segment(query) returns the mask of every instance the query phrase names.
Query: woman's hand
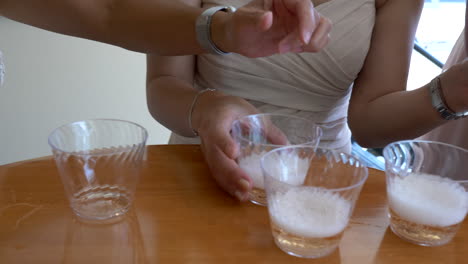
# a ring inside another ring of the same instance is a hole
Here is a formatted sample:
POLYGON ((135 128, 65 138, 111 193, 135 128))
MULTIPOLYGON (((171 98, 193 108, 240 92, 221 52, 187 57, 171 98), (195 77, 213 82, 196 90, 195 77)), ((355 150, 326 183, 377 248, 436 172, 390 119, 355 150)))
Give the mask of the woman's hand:
POLYGON ((444 98, 449 108, 453 111, 457 112, 461 112, 468 111, 468 59, 466 59, 458 64, 456 64, 440 75, 441 86, 443 93, 444 98))
POLYGON ((214 178, 221 187, 230 194, 234 196, 240 201, 244 201, 248 199, 248 194, 252 185, 252 181, 248 175, 238 166, 235 160, 239 152, 238 147, 236 143, 230 134, 231 126, 234 120, 246 115, 259 113, 256 108, 242 98, 225 95, 216 91, 202 94, 193 110, 193 128, 198 131, 201 141, 201 147, 206 161, 214 178))
POLYGON ((320 15, 315 9, 310 0, 253 0, 252 2, 238 9, 235 13, 226 15, 215 14, 213 22, 213 29, 212 33, 214 42, 219 46, 221 50, 233 52, 249 57, 260 57, 269 56, 277 53, 296 52, 317 52, 324 48, 329 41, 329 33, 331 29, 331 24, 330 20, 320 15))

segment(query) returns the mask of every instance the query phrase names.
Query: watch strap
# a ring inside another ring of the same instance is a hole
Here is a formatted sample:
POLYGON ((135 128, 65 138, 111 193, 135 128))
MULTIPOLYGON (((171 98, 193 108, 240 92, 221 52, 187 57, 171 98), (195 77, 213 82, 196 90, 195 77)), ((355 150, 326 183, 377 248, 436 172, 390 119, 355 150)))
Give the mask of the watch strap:
POLYGON ((445 100, 444 99, 443 93, 441 88, 440 79, 438 76, 431 81, 429 85, 429 89, 431 97, 431 102, 433 106, 443 119, 448 120, 454 120, 468 116, 468 112, 455 112, 448 107, 445 100))
POLYGON ((201 47, 202 47, 207 51, 213 54, 222 55, 230 54, 226 52, 218 48, 212 40, 211 35, 211 26, 212 18, 215 13, 219 11, 231 12, 235 12, 236 8, 232 6, 216 6, 207 9, 202 12, 199 16, 196 21, 196 34, 197 40, 201 47))

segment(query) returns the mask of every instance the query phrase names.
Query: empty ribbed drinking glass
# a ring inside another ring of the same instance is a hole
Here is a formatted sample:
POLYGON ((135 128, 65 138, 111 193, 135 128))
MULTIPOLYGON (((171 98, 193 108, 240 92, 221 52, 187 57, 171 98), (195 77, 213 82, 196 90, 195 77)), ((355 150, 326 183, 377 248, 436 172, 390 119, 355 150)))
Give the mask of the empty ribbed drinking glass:
POLYGON ((120 216, 126 213, 131 206, 137 184, 139 180, 141 166, 148 134, 145 128, 137 124, 123 120, 97 119, 76 122, 64 125, 54 130, 49 137, 49 145, 51 146, 59 173, 72 209, 78 216, 90 220, 104 220, 120 216))

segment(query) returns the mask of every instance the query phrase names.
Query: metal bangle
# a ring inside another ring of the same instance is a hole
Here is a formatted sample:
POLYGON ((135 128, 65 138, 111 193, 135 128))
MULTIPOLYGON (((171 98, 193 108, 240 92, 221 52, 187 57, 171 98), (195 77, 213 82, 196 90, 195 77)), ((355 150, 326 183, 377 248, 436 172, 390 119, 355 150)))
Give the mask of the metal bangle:
POLYGON ((456 120, 460 118, 468 117, 468 112, 456 112, 451 109, 448 105, 445 98, 443 93, 439 76, 437 76, 431 81, 429 85, 429 89, 431 96, 431 100, 432 104, 435 109, 443 119, 448 120, 456 120))
POLYGON ((218 11, 222 11, 232 13, 236 11, 236 8, 232 6, 216 6, 207 9, 197 18, 196 23, 196 28, 195 26, 197 40, 201 47, 202 47, 207 51, 213 54, 222 55, 230 54, 226 52, 218 48, 213 41, 211 37, 211 24, 213 15, 218 11))
POLYGON ((198 131, 195 130, 192 125, 192 116, 194 108, 198 100, 199 96, 206 92, 215 91, 216 91, 216 89, 206 88, 208 89, 201 90, 196 94, 190 106, 188 117, 188 123, 190 128, 195 136, 199 136, 198 131))

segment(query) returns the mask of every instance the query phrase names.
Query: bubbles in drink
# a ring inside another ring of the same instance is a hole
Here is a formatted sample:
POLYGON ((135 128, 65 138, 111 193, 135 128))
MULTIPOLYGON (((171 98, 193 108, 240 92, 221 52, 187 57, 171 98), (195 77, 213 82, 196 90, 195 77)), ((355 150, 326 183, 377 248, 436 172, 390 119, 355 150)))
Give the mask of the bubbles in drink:
MULTIPOLYGON (((298 185, 302 184, 306 175, 309 165, 309 160, 306 158, 301 158, 295 154, 288 154, 276 156, 272 157, 267 164, 264 164, 267 171, 285 170, 289 170, 292 172, 288 174, 288 178, 283 181, 292 185, 298 185)), ((242 157, 238 161, 239 166, 252 178, 254 188, 264 189, 264 180, 260 160, 263 155, 268 152, 264 151, 259 153, 252 153, 251 155, 242 157)))
POLYGON ((351 202, 332 192, 323 188, 311 187, 299 187, 290 189, 285 192, 279 192, 269 197, 269 209, 272 220, 276 225, 285 231, 298 236, 320 238, 332 237, 343 231, 347 225, 351 210, 351 202))
POLYGON ((464 187, 455 181, 449 179, 434 175, 418 173, 412 173, 405 177, 394 177, 389 184, 388 189, 389 204, 392 210, 402 218, 415 223, 425 225, 441 227, 451 226, 461 222, 466 216, 468 209, 468 194, 464 187))
POLYGON ((263 176, 260 163, 260 158, 267 152, 262 152, 258 154, 256 153, 252 153, 251 155, 242 157, 238 161, 239 166, 247 173, 252 180, 253 184, 253 186, 259 188, 263 189, 264 187, 264 183, 263 176))

